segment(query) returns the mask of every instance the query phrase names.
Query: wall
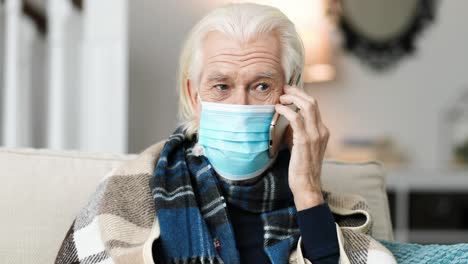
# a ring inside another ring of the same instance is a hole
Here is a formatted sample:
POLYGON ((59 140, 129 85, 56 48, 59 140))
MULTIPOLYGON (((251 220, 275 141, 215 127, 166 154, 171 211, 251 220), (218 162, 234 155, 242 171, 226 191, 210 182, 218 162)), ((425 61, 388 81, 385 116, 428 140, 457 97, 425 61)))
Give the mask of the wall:
MULTIPOLYGON (((468 80, 466 70, 468 66, 468 29, 465 25, 465 11, 468 7, 468 2, 462 0, 440 1, 435 23, 430 26, 417 41, 417 54, 405 59, 394 69, 382 74, 377 74, 365 67, 354 57, 337 50, 337 61, 338 79, 332 82, 319 85, 310 85, 306 87, 308 93, 317 98, 324 121, 331 130, 330 146, 333 147, 345 135, 368 136, 390 135, 409 154, 415 167, 432 168, 440 166, 439 127, 441 111, 464 89, 468 89, 468 80)), ((195 7, 193 1, 163 1, 135 0, 130 3, 130 14, 129 137, 129 152, 138 152, 156 141, 167 138, 176 126, 177 97, 175 82, 178 56, 183 39, 194 23, 215 4, 210 0, 198 1, 195 7)))

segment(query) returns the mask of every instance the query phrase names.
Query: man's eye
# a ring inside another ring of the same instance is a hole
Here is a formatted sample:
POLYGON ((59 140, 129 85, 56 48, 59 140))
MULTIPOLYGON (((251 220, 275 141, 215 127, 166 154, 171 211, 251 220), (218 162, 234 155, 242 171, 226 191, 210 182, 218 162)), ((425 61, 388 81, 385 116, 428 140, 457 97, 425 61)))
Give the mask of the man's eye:
POLYGON ((215 88, 219 90, 224 91, 228 89, 228 86, 225 84, 218 84, 214 86, 215 88))
POLYGON ((261 83, 259 84, 254 88, 258 91, 263 92, 269 89, 271 87, 267 84, 265 83, 261 83))

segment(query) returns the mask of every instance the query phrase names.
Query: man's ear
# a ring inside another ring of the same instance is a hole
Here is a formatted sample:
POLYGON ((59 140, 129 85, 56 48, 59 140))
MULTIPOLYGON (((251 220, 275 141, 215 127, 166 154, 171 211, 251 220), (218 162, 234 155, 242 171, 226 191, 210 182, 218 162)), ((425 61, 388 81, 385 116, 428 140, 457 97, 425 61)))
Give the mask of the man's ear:
POLYGON ((186 79, 186 87, 188 96, 189 96, 192 109, 192 111, 198 115, 199 109, 198 91, 191 81, 190 79, 186 79))

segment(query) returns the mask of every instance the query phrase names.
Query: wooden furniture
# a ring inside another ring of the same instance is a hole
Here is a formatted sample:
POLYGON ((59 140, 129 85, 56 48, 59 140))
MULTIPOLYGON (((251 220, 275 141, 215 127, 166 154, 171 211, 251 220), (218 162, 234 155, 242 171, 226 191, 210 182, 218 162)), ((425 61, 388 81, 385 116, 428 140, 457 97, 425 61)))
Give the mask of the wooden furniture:
POLYGON ((387 171, 386 182, 395 237, 396 241, 404 242, 425 243, 442 243, 440 244, 468 242, 468 169, 441 169, 437 170, 423 169, 399 169, 387 171))

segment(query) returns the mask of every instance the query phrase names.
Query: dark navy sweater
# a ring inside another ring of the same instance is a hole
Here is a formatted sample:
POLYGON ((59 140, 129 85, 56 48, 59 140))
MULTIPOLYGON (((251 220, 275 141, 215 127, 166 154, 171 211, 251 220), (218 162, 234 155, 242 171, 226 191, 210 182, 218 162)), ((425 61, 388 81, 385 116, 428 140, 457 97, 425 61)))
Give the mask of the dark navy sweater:
MULTIPOLYGON (((320 205, 306 209, 297 212, 297 220, 302 238, 302 248, 303 256, 315 264, 335 264, 339 262, 339 247, 334 218, 327 204, 325 203, 320 205)), ((259 213, 251 213, 228 203, 228 210, 234 230, 236 242, 239 251, 242 264, 254 263, 256 264, 271 263, 264 250, 263 244, 264 240, 263 235, 264 233, 262 220, 259 213)))

